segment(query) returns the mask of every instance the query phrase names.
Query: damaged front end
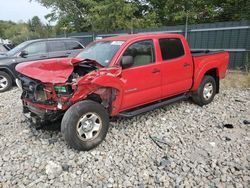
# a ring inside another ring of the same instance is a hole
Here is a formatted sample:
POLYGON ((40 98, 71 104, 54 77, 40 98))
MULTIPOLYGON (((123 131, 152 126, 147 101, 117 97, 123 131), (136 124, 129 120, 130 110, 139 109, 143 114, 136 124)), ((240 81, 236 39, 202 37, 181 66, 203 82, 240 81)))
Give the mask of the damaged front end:
POLYGON ((28 77, 23 75, 19 75, 19 85, 21 85, 23 91, 21 97, 23 105, 23 113, 34 123, 41 123, 46 121, 50 121, 52 122, 57 120, 61 118, 64 112, 70 104, 68 102, 74 91, 70 87, 70 85, 66 87, 67 86, 53 86, 53 84, 45 84, 38 80, 32 79, 28 77), (59 87, 68 89, 56 89, 59 87))
POLYGON ((116 77, 121 73, 121 69, 119 67, 107 68, 102 67, 95 62, 88 60, 71 59, 65 58, 61 59, 33 62, 18 65, 16 69, 20 74, 16 84, 23 89, 21 98, 23 103, 23 113, 35 124, 48 121, 52 122, 60 119, 68 108, 75 103, 89 97, 90 100, 95 96, 95 100, 100 100, 107 109, 111 105, 110 100, 115 100, 115 98, 113 89, 105 89, 103 85, 98 80, 105 77, 116 77))

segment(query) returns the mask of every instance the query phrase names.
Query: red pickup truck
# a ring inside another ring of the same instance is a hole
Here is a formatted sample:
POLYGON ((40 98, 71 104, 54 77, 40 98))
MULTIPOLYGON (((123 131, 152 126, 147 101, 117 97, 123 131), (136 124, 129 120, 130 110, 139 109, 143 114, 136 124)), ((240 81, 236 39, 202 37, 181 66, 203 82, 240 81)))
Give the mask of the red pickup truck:
POLYGON ((16 69, 20 74, 17 83, 23 90, 21 98, 23 103, 23 113, 35 122, 56 121, 62 117, 61 130, 67 143, 72 147, 79 150, 89 150, 100 144, 105 137, 108 131, 110 117, 116 116, 131 117, 174 102, 183 99, 192 98, 194 102, 201 106, 210 103, 219 91, 219 81, 225 76, 229 61, 229 55, 227 52, 191 51, 186 40, 182 35, 174 34, 141 34, 139 35, 126 35, 107 38, 93 42, 88 46, 75 58, 71 58, 53 59, 26 63, 18 65, 16 69))

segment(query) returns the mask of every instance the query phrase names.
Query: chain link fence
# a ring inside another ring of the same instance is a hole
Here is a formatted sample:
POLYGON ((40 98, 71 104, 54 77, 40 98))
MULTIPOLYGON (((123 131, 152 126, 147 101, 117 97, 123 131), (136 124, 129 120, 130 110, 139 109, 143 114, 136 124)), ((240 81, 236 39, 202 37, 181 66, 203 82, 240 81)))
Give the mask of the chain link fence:
MULTIPOLYGON (((186 24, 174 26, 169 26, 156 28, 144 29, 134 29, 122 30, 108 33, 102 32, 96 32, 68 33, 65 37, 73 37, 78 38, 84 45, 88 45, 91 42, 98 39, 114 36, 127 34, 148 33, 176 33, 184 35, 188 41, 191 49, 198 50, 212 50, 210 51, 223 50, 230 52, 230 62, 229 69, 238 70, 249 71, 250 67, 250 21, 232 21, 230 22, 220 22, 212 23, 194 24, 190 25, 186 24)), ((58 37, 64 37, 65 35, 61 35, 58 37)))

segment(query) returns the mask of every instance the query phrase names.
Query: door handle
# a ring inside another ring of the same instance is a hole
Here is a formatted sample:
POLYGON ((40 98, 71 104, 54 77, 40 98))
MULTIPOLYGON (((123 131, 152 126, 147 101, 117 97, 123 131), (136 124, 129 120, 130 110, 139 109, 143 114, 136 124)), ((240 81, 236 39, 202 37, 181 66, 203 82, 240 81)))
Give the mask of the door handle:
POLYGON ((71 52, 66 52, 67 55, 71 54, 71 52))
POLYGON ((184 63, 183 66, 185 67, 189 67, 190 65, 190 63, 184 63))
POLYGON ((158 69, 154 69, 153 68, 152 73, 159 73, 161 71, 158 69))
POLYGON ((46 58, 48 56, 44 55, 41 55, 40 58, 46 58))

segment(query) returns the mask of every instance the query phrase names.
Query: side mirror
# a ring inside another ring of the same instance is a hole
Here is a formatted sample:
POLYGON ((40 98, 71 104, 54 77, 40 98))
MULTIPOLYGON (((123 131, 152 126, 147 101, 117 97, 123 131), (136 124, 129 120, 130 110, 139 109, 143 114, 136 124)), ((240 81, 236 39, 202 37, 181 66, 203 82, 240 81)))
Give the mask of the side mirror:
POLYGON ((133 64, 133 57, 131 56, 123 56, 121 62, 122 69, 123 68, 127 68, 132 66, 133 64))
POLYGON ((19 56, 23 58, 26 58, 28 56, 28 52, 26 51, 21 51, 20 55, 19 56))

